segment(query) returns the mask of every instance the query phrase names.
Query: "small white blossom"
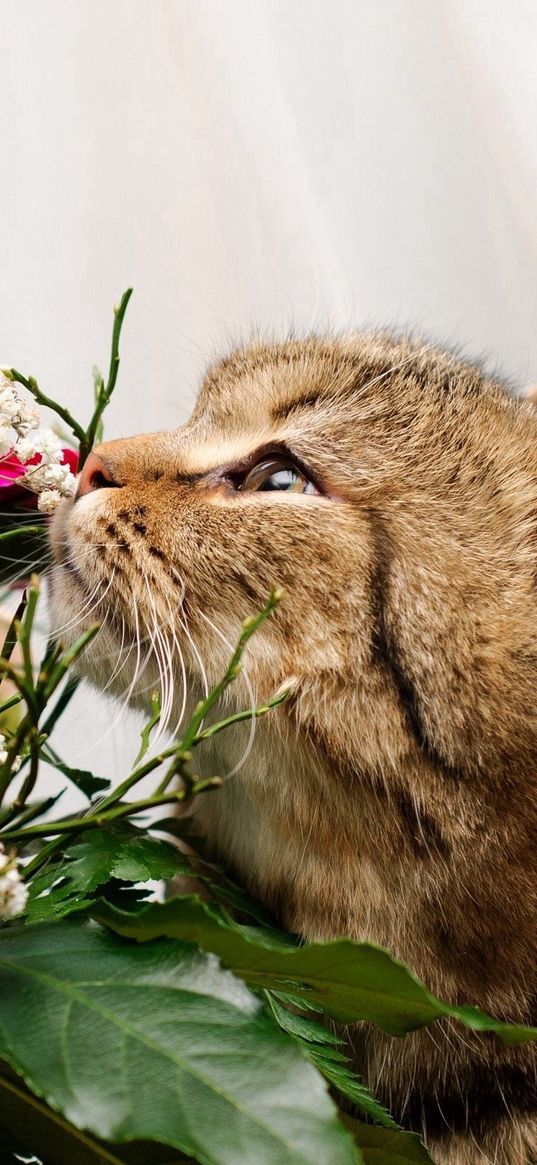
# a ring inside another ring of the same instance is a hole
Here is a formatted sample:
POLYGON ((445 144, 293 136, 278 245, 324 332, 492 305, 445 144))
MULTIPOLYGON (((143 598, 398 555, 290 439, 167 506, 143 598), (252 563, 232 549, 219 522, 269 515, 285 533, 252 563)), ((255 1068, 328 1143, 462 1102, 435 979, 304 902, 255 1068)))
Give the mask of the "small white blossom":
POLYGON ((62 453, 62 443, 52 429, 43 430, 42 449, 43 458, 49 463, 54 463, 61 461, 62 453))
POLYGON ((28 888, 22 880, 15 859, 6 853, 2 844, 0 842, 0 920, 5 921, 18 916, 25 908, 28 896, 28 888))
POLYGON ((9 424, 18 432, 25 434, 29 431, 38 427, 40 423, 40 418, 36 409, 24 400, 12 383, 4 380, 0 388, 0 421, 9 424))
POLYGON ((17 431, 24 437, 30 432, 38 429, 41 421, 40 415, 37 409, 31 406, 29 406, 25 411, 23 418, 19 422, 17 426, 17 431))
POLYGON ((9 426, 0 418, 0 457, 4 457, 12 449, 14 442, 14 437, 13 432, 9 426))
POLYGON ((55 463, 53 464, 48 464, 43 467, 43 477, 47 484, 58 489, 62 489, 65 480, 70 473, 70 469, 68 465, 55 463))
POLYGON ((49 464, 53 464, 60 461, 62 454, 62 447, 61 442, 52 429, 42 429, 36 435, 35 447, 37 452, 41 453, 44 461, 49 464))
POLYGON ((20 401, 11 385, 0 390, 0 416, 10 423, 19 416, 21 407, 20 401))
POLYGON ((31 438, 23 437, 18 440, 16 444, 16 454, 19 461, 24 464, 30 461, 35 455, 36 451, 34 442, 31 438))
POLYGON ((44 513, 53 513, 57 508, 62 499, 62 495, 58 489, 46 489, 39 493, 38 504, 38 509, 44 513))

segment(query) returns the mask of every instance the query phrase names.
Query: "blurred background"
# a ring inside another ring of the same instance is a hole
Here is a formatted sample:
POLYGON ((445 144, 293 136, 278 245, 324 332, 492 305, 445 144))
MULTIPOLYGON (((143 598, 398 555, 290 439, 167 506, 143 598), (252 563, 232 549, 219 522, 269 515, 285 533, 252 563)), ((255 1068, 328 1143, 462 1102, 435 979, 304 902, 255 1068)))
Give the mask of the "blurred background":
MULTIPOLYGON (((92 364, 107 365, 113 305, 130 283, 135 290, 124 330, 119 386, 105 425, 107 437, 177 425, 187 416, 206 363, 254 330, 266 334, 398 323, 482 357, 511 379, 515 390, 537 379, 537 68, 537 4, 526 0, 299 0, 17 0, 0 0, 0 224, 0 361, 36 375, 43 387, 83 419, 90 413, 92 364)), ((69 761, 118 775, 135 750, 132 721, 85 689, 54 741, 69 761)))

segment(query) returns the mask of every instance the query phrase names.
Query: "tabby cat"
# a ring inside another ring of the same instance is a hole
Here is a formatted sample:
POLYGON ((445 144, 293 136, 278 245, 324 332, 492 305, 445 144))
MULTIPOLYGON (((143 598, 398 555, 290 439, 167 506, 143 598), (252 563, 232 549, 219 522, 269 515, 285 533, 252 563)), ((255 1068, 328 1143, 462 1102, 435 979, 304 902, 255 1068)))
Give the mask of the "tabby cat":
MULTIPOLYGON (((251 344, 210 368, 190 421, 174 431, 103 443, 85 464, 76 499, 64 502, 53 523, 52 615, 57 630, 79 611, 72 635, 101 615, 105 626, 83 661, 88 679, 139 706, 160 675, 170 732, 184 709, 221 675, 244 617, 261 609, 273 585, 284 587, 285 600, 248 646, 244 678, 231 689, 231 702, 267 698, 282 685, 292 689, 289 701, 257 725, 252 747, 243 751, 244 725, 206 756, 202 770, 230 773, 221 790, 199 797, 193 816, 214 850, 287 927, 312 940, 347 935, 381 944, 406 961, 434 992, 455 1003, 476 1003, 497 1017, 537 1024, 537 676, 537 412, 475 366, 433 346, 384 333, 251 344)), ((399 1041, 364 1025, 349 1033, 356 1068, 404 1126, 420 1131, 439 1165, 528 1165, 537 1161, 537 1055, 535 1045, 507 1049, 493 1035, 471 1034, 447 1022, 399 1041)))

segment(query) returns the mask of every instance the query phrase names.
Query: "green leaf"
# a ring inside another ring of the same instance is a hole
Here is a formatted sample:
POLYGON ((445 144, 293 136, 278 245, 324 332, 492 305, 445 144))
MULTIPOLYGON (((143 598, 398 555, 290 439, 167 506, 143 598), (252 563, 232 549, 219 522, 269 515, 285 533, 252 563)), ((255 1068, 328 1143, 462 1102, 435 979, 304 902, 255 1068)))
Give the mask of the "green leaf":
POLYGON ((472 1006, 454 1006, 435 998, 404 964, 380 947, 347 939, 291 947, 284 941, 278 942, 275 931, 271 931, 266 942, 263 928, 244 927, 232 922, 221 912, 192 895, 169 899, 166 903, 151 903, 132 916, 124 915, 119 909, 99 903, 94 916, 118 933, 143 941, 159 936, 180 937, 218 955, 222 962, 252 986, 285 992, 299 1004, 303 1001, 319 1005, 326 1014, 343 1023, 365 1020, 376 1023, 389 1035, 402 1035, 442 1017, 456 1018, 473 1030, 496 1032, 506 1044, 517 1044, 537 1039, 537 1029, 498 1021, 472 1006))
POLYGON ((353 1071, 347 1057, 339 1049, 345 1042, 331 1030, 312 1019, 288 1010, 272 992, 266 992, 268 1004, 278 1023, 282 1028, 300 1040, 306 1056, 322 1074, 332 1087, 336 1088, 339 1094, 349 1100, 362 1113, 386 1127, 397 1128, 397 1124, 386 1110, 377 1100, 353 1071))
POLYGON ((304 1058, 296 1041, 276 1027, 259 1000, 212 957, 180 941, 164 940, 139 946, 92 925, 66 921, 38 927, 10 927, 0 932, 0 1054, 25 1080, 26 1084, 72 1124, 115 1142, 143 1139, 159 1141, 192 1155, 203 1165, 353 1165, 361 1160, 318 1074, 304 1058))
POLYGON ((41 751, 42 758, 68 779, 80 791, 89 799, 98 793, 109 789, 110 783, 107 779, 96 776, 90 771, 71 767, 61 760, 48 743, 41 751))
POLYGON ((356 1143, 360 1149, 364 1165, 433 1165, 430 1155, 417 1134, 410 1133, 395 1129, 380 1128, 352 1120, 344 1121, 352 1131, 356 1143))
POLYGON ((86 908, 96 890, 113 879, 123 882, 137 883, 172 878, 180 872, 184 863, 183 855, 171 844, 148 836, 129 823, 120 822, 82 833, 77 841, 65 850, 60 860, 49 865, 31 881, 27 912, 28 922, 38 922, 86 908))

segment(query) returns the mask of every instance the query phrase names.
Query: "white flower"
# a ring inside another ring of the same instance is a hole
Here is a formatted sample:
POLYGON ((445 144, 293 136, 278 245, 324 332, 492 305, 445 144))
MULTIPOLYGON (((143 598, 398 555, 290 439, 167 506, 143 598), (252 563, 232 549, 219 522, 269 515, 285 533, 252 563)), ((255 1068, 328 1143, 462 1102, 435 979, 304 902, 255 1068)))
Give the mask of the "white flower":
POLYGON ((13 433, 8 424, 4 423, 2 418, 0 416, 0 457, 4 457, 12 448, 14 443, 14 438, 13 433))
POLYGON ((28 888, 22 880, 14 858, 5 853, 4 846, 0 842, 0 920, 6 921, 19 915, 25 908, 28 896, 28 888))
POLYGON ((37 409, 29 405, 26 409, 22 418, 17 425, 17 430, 22 436, 26 436, 30 432, 38 429, 41 420, 40 415, 37 409))
POLYGON ((70 473, 70 469, 68 465, 55 463, 44 466, 43 471, 43 475, 44 479, 49 486, 61 489, 65 480, 70 473))
POLYGON ((40 416, 36 409, 25 401, 11 382, 3 380, 0 387, 0 422, 9 424, 20 434, 25 434, 40 425, 40 416))
POLYGON ((62 451, 61 442, 52 429, 38 429, 29 437, 25 434, 21 441, 24 451, 28 454, 31 449, 31 457, 39 453, 42 457, 44 462, 48 464, 55 464, 61 459, 62 451))
POLYGON ((19 416, 20 410, 20 401, 15 392, 11 386, 0 389, 0 416, 2 420, 11 423, 13 419, 19 416))
POLYGON ((44 513, 53 513, 56 509, 62 499, 62 493, 57 489, 45 489, 39 494, 38 503, 38 509, 44 513))
POLYGON ((39 446, 39 450, 42 454, 44 461, 51 464, 60 461, 62 454, 62 445, 60 440, 52 429, 42 429, 39 435, 40 442, 39 446))
POLYGON ((16 443, 16 447, 15 451, 17 457, 21 463, 25 464, 33 458, 36 453, 34 440, 27 437, 22 437, 16 443))
POLYGON ((75 492, 77 480, 77 476, 70 471, 65 477, 62 490, 63 496, 72 496, 75 492))

